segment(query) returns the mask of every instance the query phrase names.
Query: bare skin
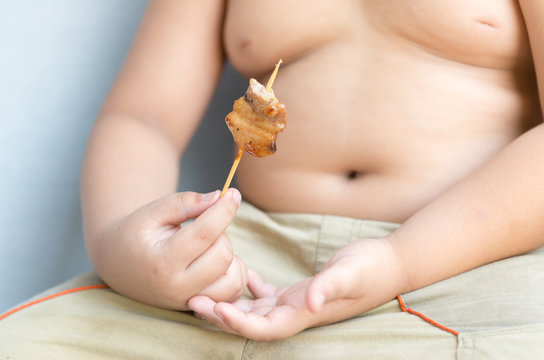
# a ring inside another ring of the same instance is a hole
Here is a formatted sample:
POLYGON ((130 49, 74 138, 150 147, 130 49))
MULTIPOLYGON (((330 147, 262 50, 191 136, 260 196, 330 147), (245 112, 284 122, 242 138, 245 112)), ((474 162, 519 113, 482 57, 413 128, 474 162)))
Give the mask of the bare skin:
POLYGON ((225 24, 226 50, 235 67, 247 76, 269 71, 275 59, 281 57, 287 60, 274 86, 277 96, 288 105, 289 117, 288 130, 279 137, 277 155, 264 159, 246 158, 239 167, 238 180, 245 199, 267 210, 329 213, 365 218, 403 222, 430 201, 488 161, 493 155, 539 119, 539 110, 527 37, 516 1, 440 2, 419 0, 415 3, 398 1, 342 1, 331 8, 330 2, 285 2, 280 10, 277 2, 257 6, 253 1, 231 1, 225 24), (267 14, 282 14, 281 22, 267 20, 267 14), (262 21, 268 26, 259 32, 249 30, 262 21), (421 7, 419 16, 410 15, 421 7), (308 38, 315 42, 308 48, 308 38), (356 172, 354 180, 347 175, 356 172))
POLYGON ((94 266, 105 280, 122 294, 162 307, 195 310, 227 332, 261 340, 285 338, 309 327, 342 320, 393 299, 396 294, 413 290, 470 269, 544 245, 544 226, 540 214, 544 213, 544 131, 535 74, 544 72, 544 32, 539 25, 544 17, 544 5, 538 0, 430 1, 283 1, 257 2, 245 0, 191 2, 164 0, 151 2, 135 44, 105 104, 89 142, 82 183, 87 246, 94 266), (191 201, 177 204, 177 212, 200 219, 200 213, 211 213, 217 221, 195 222, 191 233, 177 226, 188 216, 168 216, 168 200, 154 202, 164 216, 137 230, 135 216, 149 217, 150 203, 176 191, 178 162, 204 110, 220 74, 225 54, 240 73, 265 81, 279 57, 285 61, 273 87, 276 94, 288 107, 288 127, 278 140, 278 153, 263 159, 245 157, 238 169, 238 181, 244 198, 265 210, 324 213, 404 223, 398 231, 383 239, 360 239, 338 252, 320 274, 283 290, 264 283, 235 256, 223 231, 233 217, 238 203, 235 189, 223 199, 200 202, 197 194, 185 195, 191 201), (182 263, 157 265, 171 250, 172 242, 182 263), (234 301, 247 283, 257 299, 253 301, 234 301), (214 275, 191 287, 182 286, 211 268, 214 275), (200 245, 186 250, 196 233, 200 245), (369 275, 383 273, 379 280, 369 275))

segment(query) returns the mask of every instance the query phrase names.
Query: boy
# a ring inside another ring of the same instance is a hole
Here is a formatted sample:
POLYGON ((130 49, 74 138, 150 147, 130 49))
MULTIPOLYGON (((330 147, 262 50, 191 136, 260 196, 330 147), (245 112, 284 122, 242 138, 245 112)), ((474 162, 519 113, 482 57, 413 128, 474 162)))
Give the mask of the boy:
MULTIPOLYGON (((544 351, 538 340, 544 333, 544 293, 541 288, 544 235, 544 165, 544 139, 536 77, 544 70, 542 20, 544 7, 540 1, 382 1, 288 2, 151 0, 135 43, 93 129, 84 166, 82 188, 86 243, 95 270, 112 289, 94 290, 78 298, 97 308, 91 310, 64 298, 61 313, 73 313, 90 325, 76 331, 79 348, 94 349, 85 339, 105 331, 113 336, 101 341, 101 351, 126 357, 150 355, 162 357, 319 358, 383 357, 446 358, 515 352, 520 359, 525 351, 533 358, 544 351), (277 154, 263 159, 244 157, 238 169, 238 184, 247 204, 233 188, 220 200, 217 194, 175 193, 179 160, 204 111, 217 82, 226 56, 242 75, 265 81, 279 57, 285 61, 274 85, 275 95, 288 106, 287 130, 279 136, 277 154), (138 343, 130 351, 118 329, 138 343), (247 284, 256 299, 240 298, 247 284), (206 322, 174 310, 192 310, 206 322), (238 337, 216 332, 210 323, 238 337), (139 335, 138 326, 149 327, 139 335)), ((6 320, 15 324, 26 315, 22 312, 6 320)))

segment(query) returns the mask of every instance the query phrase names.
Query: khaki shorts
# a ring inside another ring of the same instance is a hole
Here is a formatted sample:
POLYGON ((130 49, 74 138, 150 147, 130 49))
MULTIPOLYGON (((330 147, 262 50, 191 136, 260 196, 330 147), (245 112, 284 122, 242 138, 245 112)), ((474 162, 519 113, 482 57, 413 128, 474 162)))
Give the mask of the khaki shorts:
MULTIPOLYGON (((134 301, 119 295, 102 283, 94 272, 79 276, 32 299, 0 318, 0 359, 304 359, 544 359, 544 248, 530 253, 496 262, 402 296, 397 299, 356 317, 337 323, 307 330, 286 340, 270 342, 257 342, 223 333, 210 324, 187 313, 160 309, 134 301)), ((280 286, 292 284, 318 272, 339 248, 356 239, 367 237, 384 237, 399 226, 395 224, 324 215, 265 213, 244 202, 228 232, 237 255, 269 281, 280 286)))

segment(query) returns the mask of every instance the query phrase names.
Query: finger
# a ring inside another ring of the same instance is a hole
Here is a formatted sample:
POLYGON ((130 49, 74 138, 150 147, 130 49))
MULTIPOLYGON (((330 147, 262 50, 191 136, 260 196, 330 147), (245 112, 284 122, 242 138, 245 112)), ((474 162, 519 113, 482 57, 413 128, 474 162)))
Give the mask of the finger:
MULTIPOLYGON (((216 306, 219 304, 206 296, 198 295, 192 297, 187 303, 189 308, 196 313, 201 317, 212 323, 224 331, 229 333, 238 334, 235 330, 229 327, 223 320, 222 316, 215 312, 216 306)), ((246 312, 240 310, 232 305, 232 308, 225 310, 228 312, 237 312, 238 315, 242 315, 246 312)))
POLYGON ((225 234, 221 234, 219 238, 206 249, 202 249, 202 243, 194 242, 193 243, 187 242, 186 248, 178 247, 179 254, 171 253, 171 260, 178 259, 178 261, 183 268, 183 277, 190 279, 191 284, 194 284, 198 292, 205 288, 225 275, 232 264, 234 259, 231 242, 225 234), (187 259, 187 263, 183 264, 179 259, 187 259))
POLYGON ((212 206, 207 209, 191 223, 187 225, 172 237, 169 242, 171 246, 171 251, 176 252, 182 252, 190 258, 195 259, 204 253, 212 243, 216 241, 232 221, 240 204, 241 196, 237 189, 231 188, 224 197, 216 201, 212 206))
POLYGON ((327 302, 343 298, 349 298, 354 285, 353 279, 354 275, 348 268, 336 264, 324 270, 313 278, 308 289, 306 299, 307 306, 311 312, 316 313, 320 311, 327 302))
POLYGON ((204 319, 213 324, 223 331, 230 334, 240 335, 233 329, 228 326, 218 314, 216 314, 215 309, 217 303, 211 299, 205 296, 198 295, 191 298, 188 302, 188 307, 193 311, 194 311, 198 318, 204 319))
POLYGON ((258 309, 253 309, 249 312, 240 309, 233 304, 221 302, 217 303, 205 296, 194 296, 188 302, 189 308, 225 332, 242 336, 251 339, 261 341, 267 341, 285 338, 294 334, 301 330, 301 327, 292 326, 292 319, 294 315, 294 311, 285 307, 277 308, 273 306, 267 308, 264 314, 258 309))
POLYGON ((214 312, 214 307, 218 303, 206 296, 202 295, 198 295, 190 298, 187 302, 187 306, 196 314, 198 314, 197 317, 207 320, 215 324, 220 328, 222 327, 217 325, 222 322, 221 318, 214 312))
POLYGON ((146 221, 148 219, 152 221, 158 226, 174 224, 178 225, 192 218, 197 217, 217 201, 221 192, 217 190, 207 194, 203 194, 192 192, 181 192, 172 194, 152 202, 141 209, 140 215, 144 216, 146 221))
POLYGON ((248 280, 247 269, 244 263, 239 258, 235 257, 228 269, 226 274, 202 290, 199 294, 207 296, 215 301, 233 302, 235 300, 241 297, 243 293, 248 280))
MULTIPOLYGON (((259 315, 264 316, 272 309, 276 306, 276 302, 274 299, 269 298, 262 302, 257 303, 253 300, 243 299, 238 299, 231 304, 244 313, 248 313, 251 312, 259 315)), ((191 298, 187 303, 190 309, 199 313, 202 317, 205 314, 212 317, 217 316, 214 311, 215 304, 217 303, 212 299, 204 295, 199 294, 191 298)))
POLYGON ((294 310, 287 307, 275 307, 268 309, 265 315, 257 314, 253 312, 244 313, 232 304, 226 303, 217 303, 214 308, 214 312, 220 319, 219 324, 228 331, 254 340, 263 341, 270 341, 288 337, 301 330, 292 326, 292 319, 295 315, 294 310))
POLYGON ((261 298, 274 296, 278 288, 275 286, 264 282, 259 275, 255 271, 251 269, 247 269, 248 281, 248 287, 250 291, 257 299, 261 298))

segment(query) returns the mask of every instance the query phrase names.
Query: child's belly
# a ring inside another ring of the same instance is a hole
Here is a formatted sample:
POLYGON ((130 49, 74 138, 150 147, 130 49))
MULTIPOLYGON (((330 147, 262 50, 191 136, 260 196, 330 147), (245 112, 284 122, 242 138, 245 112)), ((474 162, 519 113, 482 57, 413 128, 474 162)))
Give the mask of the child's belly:
MULTIPOLYGON (((430 38, 423 32, 403 38, 402 19, 399 14, 399 23, 384 30, 361 18, 340 36, 329 38, 294 56, 291 48, 279 49, 272 53, 287 60, 277 77, 274 87, 276 96, 287 105, 288 119, 286 130, 279 135, 276 154, 260 159, 244 155, 238 171, 238 183, 245 199, 268 211, 325 213, 401 222, 434 198, 481 166, 516 137, 539 120, 537 94, 530 56, 508 53, 508 49, 489 48, 487 53, 456 51, 460 44, 452 41, 434 49, 429 44, 430 38)), ((238 58, 233 58, 233 64, 245 75, 260 76, 265 83, 268 76, 259 69, 265 60, 255 56, 253 65, 246 65, 238 58)), ((512 49, 524 48, 526 39, 520 37, 518 46, 510 45, 512 49)), ((272 54, 268 69, 273 68, 272 54)))

